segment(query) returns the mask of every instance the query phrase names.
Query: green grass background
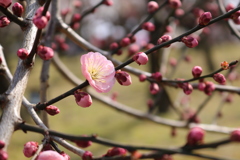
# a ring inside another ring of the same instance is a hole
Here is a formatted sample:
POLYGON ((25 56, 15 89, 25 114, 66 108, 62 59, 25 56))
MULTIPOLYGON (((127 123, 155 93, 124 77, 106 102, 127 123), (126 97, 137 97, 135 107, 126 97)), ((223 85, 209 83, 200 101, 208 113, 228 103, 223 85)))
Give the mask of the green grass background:
MULTIPOLYGON (((167 148, 172 148, 184 145, 186 141, 187 129, 177 129, 177 137, 171 137, 171 128, 166 126, 156 124, 152 122, 134 118, 108 107, 94 99, 91 107, 87 108, 82 108, 76 105, 73 95, 55 104, 61 111, 60 115, 53 116, 49 116, 50 128, 57 131, 77 135, 87 134, 86 135, 96 134, 101 137, 124 144, 135 145, 151 146, 167 148)), ((143 111, 144 113, 147 109, 146 102, 149 97, 147 92, 149 84, 147 82, 139 83, 138 78, 132 76, 133 83, 130 87, 120 86, 117 82, 111 92, 104 95, 110 95, 114 92, 118 92, 119 95, 117 99, 121 102, 132 107, 143 111)), ((28 141, 36 141, 40 143, 44 136, 34 133, 28 132, 27 134, 17 130, 13 135, 8 150, 9 156, 9 160, 23 160, 28 158, 24 157, 22 152, 24 144, 28 141)), ((192 57, 191 63, 181 63, 178 67, 176 73, 172 78, 192 78, 191 71, 193 66, 198 65, 203 68, 203 74, 208 74, 207 65, 203 55, 203 51, 191 49, 186 53, 192 57)), ((231 127, 240 127, 240 117, 239 96, 235 93, 233 102, 225 104, 222 111, 224 116, 218 120, 218 125, 225 125, 231 127)), ((219 68, 222 61, 227 61, 229 62, 240 59, 240 47, 236 44, 229 44, 225 45, 218 45, 212 48, 214 60, 214 64, 219 68)), ((74 87, 61 76, 52 65, 50 70, 50 74, 48 94, 49 99, 53 98, 58 95, 74 87)), ((215 149, 208 149, 198 150, 197 153, 202 153, 210 155, 232 159, 240 159, 240 144, 236 143, 232 143, 215 149)), ((216 93, 211 101, 210 101, 199 115, 202 123, 211 123, 214 114, 221 101, 220 93, 216 93)), ((38 91, 40 87, 40 74, 42 61, 38 56, 35 65, 32 71, 25 96, 29 97, 32 91, 38 91)), ((80 55, 68 57, 62 57, 62 59, 67 65, 77 76, 82 77, 79 62, 80 55)), ((207 96, 200 91, 194 90, 190 98, 189 106, 195 110, 207 96)), ((100 156, 106 153, 108 147, 96 144, 94 144, 86 149, 93 152, 94 156, 100 156)), ((227 135, 206 132, 205 142, 210 142, 228 137, 227 135)), ((182 91, 171 87, 167 87, 169 93, 173 102, 177 101, 179 95, 182 91)), ((174 155, 174 160, 202 160, 202 158, 198 158, 180 155, 174 155)), ((23 106, 22 112, 22 116, 26 123, 34 124, 23 106)), ((177 115, 171 109, 168 113, 160 115, 164 117, 176 119, 177 115)), ((71 160, 81 159, 72 153, 61 147, 59 147, 71 156, 71 160)), ((181 54, 177 49, 169 56, 179 58, 181 54)), ((16 61, 12 60, 10 62, 11 71, 14 71, 16 61)), ((132 64, 135 67, 146 70, 148 66, 140 66, 132 64)), ((239 80, 233 83, 234 86, 240 86, 239 80)), ((172 70, 168 65, 168 73, 172 70)))

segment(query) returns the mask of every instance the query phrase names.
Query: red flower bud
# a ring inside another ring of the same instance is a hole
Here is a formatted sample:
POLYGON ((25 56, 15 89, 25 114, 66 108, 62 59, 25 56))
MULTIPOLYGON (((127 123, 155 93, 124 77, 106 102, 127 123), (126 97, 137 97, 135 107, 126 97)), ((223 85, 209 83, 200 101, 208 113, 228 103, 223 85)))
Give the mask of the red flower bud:
POLYGON ((142 29, 144 29, 151 32, 155 30, 155 25, 151 22, 146 22, 142 25, 142 29))
POLYGON ((15 15, 19 17, 21 17, 24 11, 24 9, 22 5, 19 3, 18 2, 14 3, 14 5, 12 6, 12 10, 14 14, 15 15))
POLYGON ((10 23, 10 19, 9 21, 8 17, 4 16, 1 16, 0 19, 0 27, 2 28, 9 25, 10 23))
POLYGON ((4 141, 0 140, 0 150, 5 147, 5 142, 4 141))
POLYGON ((10 6, 12 2, 12 0, 0 0, 0 6, 4 8, 6 8, 10 6))
POLYGON ((205 82, 205 86, 206 85, 204 89, 205 94, 210 95, 211 95, 214 90, 215 90, 215 86, 213 82, 205 82))
POLYGON ((182 87, 183 91, 186 95, 188 95, 192 93, 193 89, 192 85, 188 83, 183 83, 182 87))
POLYGON ((213 75, 213 79, 217 82, 223 85, 224 83, 225 85, 226 79, 224 75, 220 73, 217 73, 213 75))
POLYGON ((149 2, 148 3, 147 7, 148 13, 153 13, 158 10, 159 6, 157 2, 153 1, 151 1, 149 2))
POLYGON ((139 75, 139 80, 140 82, 144 82, 147 78, 147 76, 143 74, 139 75))
POLYGON ((185 44, 187 47, 192 48, 196 47, 198 44, 198 40, 195 38, 191 36, 187 36, 189 37, 184 37, 182 38, 182 42, 185 43, 185 44))
POLYGON ((79 90, 78 90, 74 92, 75 100, 78 105, 85 108, 91 106, 92 102, 91 96, 87 93, 85 92, 83 92, 79 90))
POLYGON ((237 129, 232 132, 231 133, 230 139, 233 141, 240 142, 240 129, 237 129))
POLYGON ((120 46, 115 42, 114 42, 110 44, 110 50, 114 50, 118 48, 120 46))
MULTIPOLYGON (((172 39, 173 38, 169 35, 164 35, 158 39, 157 43, 158 45, 168 41, 172 39)), ((163 47, 165 48, 169 47, 171 44, 170 44, 166 46, 163 47)))
POLYGON ((91 152, 89 151, 85 151, 83 155, 82 156, 82 160, 92 160, 92 156, 93 156, 91 152))
POLYGON ((60 111, 56 106, 50 105, 46 107, 45 110, 48 114, 53 116, 59 113, 60 113, 60 111))
POLYGON ((160 90, 160 89, 157 83, 151 83, 150 88, 150 93, 154 95, 158 93, 160 90))
POLYGON ((127 86, 131 85, 132 84, 131 77, 128 73, 120 70, 116 71, 115 77, 120 85, 127 86))
POLYGON ((137 44, 133 44, 129 46, 128 51, 128 55, 131 56, 138 52, 140 48, 139 47, 137 44))
POLYGON ((227 12, 235 8, 233 5, 234 4, 228 4, 225 8, 226 12, 227 12))
POLYGON ((194 66, 192 70, 192 74, 194 78, 197 78, 201 76, 202 72, 202 68, 199 66, 194 66))
POLYGON ((199 25, 203 25, 204 27, 206 25, 211 21, 212 17, 211 13, 209 12, 204 12, 199 18, 199 25))
POLYGON ((26 157, 31 157, 35 154, 38 149, 38 143, 33 141, 30 141, 26 143, 25 142, 23 152, 26 157))
POLYGON ((72 18, 72 22, 75 23, 75 22, 79 22, 81 18, 81 15, 79 13, 75 13, 72 18))
POLYGON ((141 65, 145 65, 148 61, 148 56, 143 52, 139 52, 137 53, 133 56, 133 60, 138 64, 141 65))
POLYGON ((192 146, 195 145, 202 144, 203 142, 204 135, 205 133, 203 129, 199 127, 195 127, 191 129, 188 134, 187 139, 187 144, 192 146))
POLYGON ((127 37, 126 37, 122 39, 120 43, 121 46, 124 47, 128 46, 130 43, 130 39, 127 37))
POLYGON ((233 13, 230 17, 231 18, 234 20, 237 20, 238 19, 240 15, 240 11, 237 11, 233 13))
POLYGON ((117 147, 112 147, 114 148, 110 148, 104 156, 105 157, 122 156, 126 155, 127 151, 126 149, 117 147))
POLYGON ((41 58, 44 60, 48 60, 52 58, 54 55, 54 51, 49 47, 44 46, 40 45, 39 45, 37 49, 37 53, 40 57, 41 58))
MULTIPOLYGON (((77 146, 82 148, 86 148, 92 145, 92 142, 90 141, 77 140, 73 141, 75 142, 77 146)), ((82 136, 87 137, 85 135, 82 136)))
POLYGON ((162 74, 159 72, 154 72, 156 73, 152 73, 151 78, 154 78, 157 82, 158 80, 158 82, 162 80, 162 74))
POLYGON ((198 88, 200 91, 204 91, 204 90, 206 86, 207 85, 203 82, 199 82, 198 87, 198 88))
POLYGON ((24 48, 20 48, 19 50, 18 48, 17 54, 19 58, 23 60, 27 58, 29 54, 29 52, 24 48))
POLYGON ((173 8, 176 9, 182 6, 182 2, 179 0, 168 0, 169 5, 173 8))
POLYGON ((8 159, 8 155, 6 151, 2 150, 0 150, 0 160, 7 160, 8 159))
POLYGON ((106 0, 102 2, 104 3, 102 4, 104 4, 108 6, 112 6, 113 5, 113 1, 111 0, 106 0))
POLYGON ((48 23, 48 21, 46 17, 45 16, 41 16, 39 17, 35 17, 33 18, 33 22, 38 29, 42 29, 46 27, 48 23))

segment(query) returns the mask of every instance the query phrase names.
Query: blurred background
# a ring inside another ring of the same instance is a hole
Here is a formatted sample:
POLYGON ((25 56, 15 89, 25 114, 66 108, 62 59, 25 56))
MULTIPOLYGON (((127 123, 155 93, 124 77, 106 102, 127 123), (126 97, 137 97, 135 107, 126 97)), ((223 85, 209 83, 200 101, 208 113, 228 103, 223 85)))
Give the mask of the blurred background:
MULTIPOLYGON (((73 96, 55 104, 62 111, 58 116, 49 117, 50 129, 74 135, 89 135, 96 134, 101 137, 124 144, 159 147, 164 148, 173 148, 182 146, 186 143, 187 129, 176 129, 166 126, 128 116, 105 105, 94 99, 91 107, 87 108, 78 107, 73 96)), ((192 78, 191 69, 195 66, 201 66, 205 75, 219 68, 221 62, 239 60, 239 40, 231 32, 225 19, 194 34, 199 40, 199 45, 193 49, 186 48, 183 43, 175 43, 169 48, 160 50, 150 56, 150 62, 147 66, 130 65, 139 69, 150 72, 161 71, 165 77, 170 79, 181 78, 187 79, 192 78)), ((75 26, 75 31, 92 44, 102 49, 109 51, 109 45, 113 42, 118 42, 136 28, 138 24, 142 22, 147 15, 147 0, 131 0, 125 1, 113 0, 113 6, 100 5, 93 13, 86 16, 79 25, 75 26)), ((194 112, 208 96, 195 89, 192 94, 187 96, 179 89, 165 86, 160 95, 150 96, 148 82, 139 82, 138 77, 132 75, 133 84, 129 87, 121 86, 116 83, 113 89, 104 95, 111 97, 116 96, 116 100, 130 107, 146 112, 150 112, 161 117, 178 120, 178 115, 169 106, 170 101, 183 111, 194 112), (148 103, 153 100, 155 105, 150 111, 148 103)), ((213 18, 221 15, 217 2, 213 0, 184 0, 180 11, 173 9, 167 5, 150 20, 157 27, 153 33, 142 29, 136 33, 136 42, 122 49, 122 56, 113 55, 117 59, 123 61, 132 56, 132 52, 144 51, 149 43, 156 45, 158 38, 165 34, 175 37, 196 26, 197 20, 193 10, 197 8, 212 12, 213 18)), ((237 94, 214 92, 212 97, 198 117, 200 123, 215 124, 230 127, 240 127, 240 117, 239 98, 237 94)), ((82 79, 79 60, 80 56, 86 52, 60 32, 56 32, 53 42, 54 47, 61 59, 75 75, 82 79)), ((10 70, 14 73, 18 59, 16 52, 21 46, 23 39, 22 31, 16 24, 12 23, 8 26, 0 29, 0 43, 3 47, 10 70)), ((44 136, 33 133, 26 134, 21 131, 15 131, 9 149, 10 160, 17 159, 28 159, 22 154, 23 145, 28 141, 36 141, 40 143, 44 136)), ((60 4, 61 14, 66 13, 62 19, 69 25, 74 14, 83 12, 100 2, 100 0, 72 0, 66 1, 62 0, 60 4)), ((36 56, 36 62, 32 71, 25 96, 33 103, 39 103, 40 77, 42 60, 36 56)), ((52 64, 50 72, 48 99, 53 98, 60 94, 69 90, 74 86, 62 77, 52 64)), ((240 144, 233 143, 214 149, 203 149, 195 152, 230 159, 240 159, 240 144)), ((223 74, 227 75, 227 85, 240 86, 239 79, 239 68, 237 65, 231 72, 223 70, 223 74)), ((92 152, 96 156, 100 156, 106 153, 109 147, 94 144, 86 149, 92 152)), ((206 132, 205 142, 211 142, 227 138, 229 135, 206 132)), ((201 158, 179 155, 175 154, 173 160, 185 160, 189 159, 203 160, 201 158)), ((27 123, 34 124, 24 107, 22 107, 22 117, 27 123)), ((7 89, 7 84, 1 76, 1 94, 7 89)), ((229 3, 235 6, 240 2, 236 0, 223 0, 226 7, 229 3)), ((80 158, 60 146, 60 148, 71 156, 71 160, 76 160, 80 158)), ((158 0, 159 5, 164 1, 158 0)), ((214 81, 210 77, 208 81, 214 81)))

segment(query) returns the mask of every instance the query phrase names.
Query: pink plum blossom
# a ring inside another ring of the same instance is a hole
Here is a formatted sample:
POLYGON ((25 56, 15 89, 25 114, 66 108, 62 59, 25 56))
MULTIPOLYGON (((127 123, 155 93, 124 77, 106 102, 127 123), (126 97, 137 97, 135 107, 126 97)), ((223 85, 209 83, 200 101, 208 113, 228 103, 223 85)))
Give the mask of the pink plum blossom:
POLYGON ((47 151, 41 152, 37 158, 36 160, 65 160, 65 158, 61 155, 55 151, 49 150, 47 151))
POLYGON ((80 59, 82 67, 81 66, 82 73, 92 87, 99 93, 106 92, 110 91, 113 86, 115 82, 115 69, 113 63, 105 57, 99 53, 97 52, 89 52, 88 54, 82 55, 80 59))

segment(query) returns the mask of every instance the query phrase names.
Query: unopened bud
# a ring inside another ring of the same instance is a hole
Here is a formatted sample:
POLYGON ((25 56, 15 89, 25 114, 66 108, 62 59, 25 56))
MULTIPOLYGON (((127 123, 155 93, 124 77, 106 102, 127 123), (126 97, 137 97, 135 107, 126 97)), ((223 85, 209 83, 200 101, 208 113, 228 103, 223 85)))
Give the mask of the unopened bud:
POLYGON ((192 93, 193 89, 192 85, 188 83, 184 83, 182 87, 183 91, 186 95, 188 95, 192 93))
POLYGON ((41 16, 39 17, 35 17, 33 18, 33 22, 38 29, 42 29, 46 27, 48 23, 48 21, 46 17, 45 16, 41 16))
POLYGON ((150 93, 154 95, 158 93, 160 90, 160 89, 157 83, 151 83, 150 88, 150 93))
POLYGON ((198 44, 198 40, 195 38, 191 36, 187 36, 189 37, 184 37, 182 38, 182 42, 185 43, 185 44, 187 47, 192 48, 196 47, 198 44))
POLYGON ((0 140, 0 150, 5 147, 5 142, 4 141, 0 140))
POLYGON ((133 44, 129 46, 128 51, 128 55, 131 56, 138 52, 140 48, 139 47, 137 44, 133 44))
POLYGON ((58 153, 58 152, 50 150, 45 151, 41 152, 40 153, 36 159, 37 160, 63 160, 63 156, 58 153))
POLYGON ((187 144, 191 146, 196 145, 198 145, 203 143, 203 140, 205 132, 202 128, 198 127, 195 127, 191 129, 188 134, 187 139, 187 144))
POLYGON ((153 13, 158 10, 159 6, 157 2, 153 1, 151 1, 149 2, 148 3, 147 7, 148 13, 153 13))
POLYGON ((37 49, 37 53, 40 57, 41 58, 44 60, 48 60, 52 58, 54 55, 54 50, 53 52, 52 48, 40 45, 39 45, 37 49))
POLYGON ((110 44, 110 50, 114 50, 118 48, 120 46, 115 42, 114 42, 110 44))
POLYGON ((155 25, 151 22, 146 22, 142 25, 142 29, 144 29, 151 32, 155 30, 155 25))
POLYGON ((240 142, 240 129, 238 129, 234 130, 232 133, 231 131, 231 136, 230 137, 231 141, 233 141, 240 142))
POLYGON ((79 13, 75 13, 72 18, 72 22, 75 23, 75 22, 79 22, 81 18, 81 15, 79 13))
POLYGON ((0 0, 0 6, 4 8, 6 8, 10 6, 12 2, 12 0, 0 0))
MULTIPOLYGON (((90 141, 77 140, 73 141, 75 142, 77 146, 82 148, 86 148, 92 145, 92 142, 90 141)), ((85 135, 82 136, 87 137, 85 135)))
POLYGON ((120 43, 121 46, 124 47, 128 46, 130 43, 130 39, 127 37, 126 37, 122 39, 120 43))
POLYGON ((198 88, 200 91, 204 91, 204 90, 206 86, 207 85, 203 82, 199 82, 198 84, 198 88))
POLYGON ((204 89, 204 93, 208 95, 211 95, 214 90, 215 90, 215 87, 214 83, 209 81, 210 82, 205 82, 205 86, 206 85, 204 89))
POLYGON ((137 53, 133 56, 133 60, 138 64, 140 65, 144 65, 147 64, 148 60, 148 56, 143 52, 139 52, 137 53))
POLYGON ((46 107, 45 110, 48 114, 53 116, 59 113, 60 113, 60 111, 56 106, 50 105, 46 107))
POLYGON ((8 155, 6 151, 2 150, 0 150, 0 160, 7 160, 8 159, 8 155))
POLYGON ((233 5, 234 4, 228 4, 225 8, 226 12, 227 12, 235 8, 233 5))
POLYGON ((132 83, 131 76, 126 72, 119 70, 117 71, 116 72, 115 77, 120 85, 127 86, 131 85, 132 83))
POLYGON ((199 25, 203 25, 204 27, 206 25, 211 21, 212 17, 211 13, 209 12, 204 12, 199 18, 199 25))
POLYGON ((157 81, 160 82, 162 79, 162 74, 159 72, 154 72, 156 73, 152 73, 151 77, 157 81))
POLYGON ((25 142, 23 152, 26 157, 31 157, 35 154, 38 149, 38 143, 33 141, 30 141, 26 143, 25 142))
POLYGON ((91 106, 92 102, 92 98, 91 97, 88 93, 84 92, 80 91, 82 90, 78 90, 74 92, 75 100, 78 105, 84 108, 91 106))
POLYGON ((143 74, 139 75, 139 80, 140 82, 144 82, 147 78, 147 76, 143 74))
POLYGON ((104 4, 108 6, 112 6, 113 5, 113 1, 111 0, 106 0, 102 2, 104 3, 102 4, 104 4))
POLYGON ((2 28, 9 25, 10 23, 10 19, 9 21, 8 17, 4 16, 1 16, 0 19, 0 27, 2 28))
MULTIPOLYGON (((158 45, 168 41, 172 39, 173 38, 169 35, 164 35, 158 39, 157 43, 158 45)), ((170 46, 171 44, 167 45, 163 47, 166 48, 170 46)))
POLYGON ((19 50, 18 48, 17 54, 19 58, 23 60, 27 58, 29 54, 29 52, 24 48, 20 48, 19 50))
POLYGON ((220 73, 217 73, 213 75, 213 79, 220 84, 223 84, 221 85, 225 84, 226 80, 225 76, 224 75, 220 73))
POLYGON ((92 156, 93 156, 91 152, 89 151, 85 151, 83 155, 82 156, 82 160, 92 160, 92 156))
POLYGON ((24 11, 24 9, 22 5, 19 3, 18 2, 14 3, 14 5, 12 6, 12 10, 14 14, 15 15, 19 17, 21 17, 24 11))
POLYGON ((199 66, 194 66, 192 70, 192 74, 194 78, 197 78, 201 76, 202 72, 202 68, 199 66))
POLYGON ((105 157, 122 156, 126 155, 127 151, 126 149, 117 147, 112 147, 114 148, 110 148, 104 156, 105 157))
POLYGON ((169 5, 173 8, 176 9, 182 6, 182 2, 179 0, 168 0, 169 5))

